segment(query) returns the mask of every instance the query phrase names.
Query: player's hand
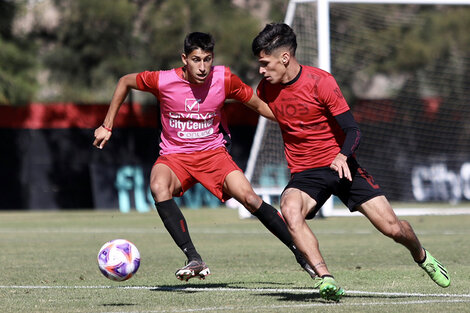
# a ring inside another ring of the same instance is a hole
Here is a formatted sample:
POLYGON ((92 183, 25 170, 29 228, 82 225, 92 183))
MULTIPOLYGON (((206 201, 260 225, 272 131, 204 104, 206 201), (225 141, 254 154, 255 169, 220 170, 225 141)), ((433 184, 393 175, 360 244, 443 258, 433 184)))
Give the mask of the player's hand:
POLYGON ((347 158, 344 154, 339 153, 335 158, 332 163, 331 162, 330 168, 335 171, 338 172, 340 178, 345 178, 349 180, 350 181, 352 181, 351 173, 347 163, 347 158))
POLYGON ((111 137, 112 133, 113 132, 108 129, 107 129, 102 126, 101 126, 97 128, 94 133, 95 141, 94 139, 93 145, 98 148, 101 149, 104 147, 111 137))

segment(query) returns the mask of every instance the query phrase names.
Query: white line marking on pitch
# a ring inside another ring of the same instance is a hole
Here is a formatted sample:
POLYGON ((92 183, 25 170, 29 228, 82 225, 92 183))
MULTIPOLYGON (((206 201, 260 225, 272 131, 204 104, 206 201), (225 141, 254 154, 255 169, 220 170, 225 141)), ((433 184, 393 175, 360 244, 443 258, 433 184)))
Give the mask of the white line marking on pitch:
MULTIPOLYGON (((287 292, 296 293, 318 293, 318 290, 314 289, 302 289, 266 288, 220 288, 204 287, 202 286, 198 288, 194 287, 171 287, 149 286, 70 286, 29 285, 0 285, 0 289, 130 289, 139 290, 162 291, 178 291, 201 292, 264 292, 283 293, 287 292)), ((379 292, 361 291, 347 290, 346 295, 365 295, 395 297, 445 297, 470 298, 470 294, 452 294, 440 293, 436 294, 416 293, 388 292, 379 292)))
MULTIPOLYGON (((434 299, 385 302, 334 302, 312 303, 285 305, 257 306, 238 306, 210 307, 190 309, 156 310, 140 312, 141 313, 202 312, 215 311, 267 309, 267 310, 280 309, 288 309, 330 306, 342 306, 346 307, 369 306, 396 305, 431 304, 432 303, 470 303, 470 294, 436 294, 414 293, 380 292, 356 291, 351 290, 344 296, 355 295, 383 296, 392 298, 405 297, 438 298, 456 298, 454 299, 434 299)), ((135 286, 68 286, 14 285, 10 286, 4 285, 0 285, 0 289, 126 289, 156 291, 178 291, 201 292, 260 292, 283 293, 287 292, 296 293, 318 293, 318 290, 312 289, 286 289, 264 288, 207 288, 183 287, 135 286)))

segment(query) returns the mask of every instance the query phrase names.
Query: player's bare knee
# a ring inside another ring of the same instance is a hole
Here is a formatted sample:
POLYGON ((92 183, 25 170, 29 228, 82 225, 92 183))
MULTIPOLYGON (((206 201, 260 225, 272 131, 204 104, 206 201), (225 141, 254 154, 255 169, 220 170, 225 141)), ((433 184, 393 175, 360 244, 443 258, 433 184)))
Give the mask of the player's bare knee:
POLYGON ((262 200, 256 193, 252 192, 246 192, 241 202, 245 207, 246 209, 252 213, 254 212, 261 206, 262 200))
POLYGON ((294 230, 300 225, 301 225, 303 218, 300 213, 300 210, 294 206, 289 205, 285 203, 284 204, 281 208, 281 211, 284 218, 289 229, 294 230))
POLYGON ((166 200, 170 198, 171 198, 171 193, 167 185, 168 184, 163 184, 161 183, 157 180, 152 180, 150 186, 151 193, 153 198, 154 198, 155 202, 158 202, 166 200))
POLYGON ((384 234, 387 236, 391 238, 396 242, 402 242, 404 237, 405 237, 405 233, 404 229, 401 224, 401 222, 399 222, 394 224, 393 224, 388 228, 386 233, 384 234))

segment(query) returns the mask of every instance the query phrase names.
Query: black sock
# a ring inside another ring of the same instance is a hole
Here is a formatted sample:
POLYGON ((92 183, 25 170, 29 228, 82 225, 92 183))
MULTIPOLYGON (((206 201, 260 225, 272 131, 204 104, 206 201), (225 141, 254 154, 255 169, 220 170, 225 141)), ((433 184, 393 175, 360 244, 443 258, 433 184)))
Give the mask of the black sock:
POLYGON ((291 236, 283 219, 275 208, 268 204, 263 201, 259 209, 252 214, 257 217, 268 230, 269 230, 279 239, 292 251, 295 256, 298 263, 302 266, 306 265, 306 260, 302 256, 294 244, 291 236))
POLYGON ((321 278, 323 278, 330 277, 334 279, 334 276, 330 274, 324 274, 326 275, 322 275, 321 278))
POLYGON ((180 209, 177 205, 174 199, 170 199, 160 202, 156 203, 157 212, 161 218, 164 225, 175 242, 185 254, 189 260, 202 260, 200 255, 197 252, 191 240, 186 222, 184 217, 180 209))
POLYGON ((423 248, 424 252, 425 252, 424 257, 422 260, 417 262, 419 265, 422 265, 425 261, 427 257, 427 253, 426 249, 423 248))

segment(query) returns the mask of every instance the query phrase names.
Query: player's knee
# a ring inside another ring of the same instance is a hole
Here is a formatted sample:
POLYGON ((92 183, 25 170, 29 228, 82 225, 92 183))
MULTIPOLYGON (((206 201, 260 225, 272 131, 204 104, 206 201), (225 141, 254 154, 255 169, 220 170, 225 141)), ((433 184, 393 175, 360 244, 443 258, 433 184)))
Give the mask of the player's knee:
POLYGON ((389 226, 385 233, 385 235, 391 238, 396 242, 402 242, 404 237, 405 237, 405 230, 402 224, 403 221, 397 221, 399 222, 393 224, 389 226))
POLYGON ((287 224, 290 229, 294 229, 303 222, 303 218, 300 213, 301 213, 299 208, 295 205, 286 201, 285 200, 281 206, 281 211, 284 218, 287 224))
POLYGON ((162 183, 157 180, 153 180, 150 185, 150 187, 151 193, 156 203, 157 202, 158 202, 166 200, 170 198, 171 198, 171 193, 169 188, 167 184, 162 183))
POLYGON ((252 192, 246 192, 241 200, 242 204, 251 212, 253 213, 254 212, 261 206, 262 200, 256 193, 252 192))

